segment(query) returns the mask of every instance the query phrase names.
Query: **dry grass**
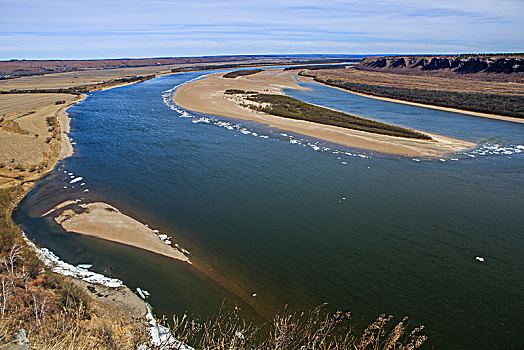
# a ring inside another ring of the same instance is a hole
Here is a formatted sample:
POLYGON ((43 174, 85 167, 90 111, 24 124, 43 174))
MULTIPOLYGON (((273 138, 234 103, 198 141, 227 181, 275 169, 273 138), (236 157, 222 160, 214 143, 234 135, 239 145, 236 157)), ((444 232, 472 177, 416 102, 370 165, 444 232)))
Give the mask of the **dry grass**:
POLYGON ((428 338, 421 333, 424 327, 410 328, 407 321, 407 317, 397 323, 393 323, 393 317, 382 315, 365 329, 363 333, 359 334, 351 327, 350 314, 339 312, 332 314, 324 312, 324 304, 309 312, 289 312, 286 308, 276 315, 270 324, 260 327, 256 327, 240 318, 234 313, 220 313, 216 316, 202 323, 197 322, 184 316, 180 318, 174 317, 173 322, 172 333, 175 338, 198 349, 221 350, 246 349, 299 350, 306 349, 310 350, 383 349, 416 349, 422 346, 428 338))
POLYGON ((5 120, 0 123, 0 130, 5 132, 24 135, 28 134, 28 131, 21 128, 18 122, 14 120, 5 120))
MULTIPOLYGON (((20 165, 27 169, 34 168, 43 168, 42 162, 50 160, 51 152, 56 152, 59 136, 57 125, 53 128, 46 119, 55 117, 60 111, 77 98, 73 95, 55 94, 13 94, 11 95, 0 95, 0 119, 4 119, 0 128, 0 164, 5 164, 5 168, 0 169, 0 175, 14 175, 6 173, 7 169, 20 165), (56 104, 56 101, 67 101, 63 104, 56 104)), ((17 172, 16 176, 23 175, 17 172)))
POLYGON ((60 73, 56 73, 37 76, 30 76, 13 79, 4 80, 0 80, 0 91, 8 91, 14 89, 67 89, 87 85, 96 84, 111 80, 125 77, 165 73, 170 71, 173 66, 151 66, 147 67, 96 70, 90 70, 60 73))
POLYGON ((21 247, 16 245, 12 247, 15 254, 14 268, 11 267, 10 252, 3 259, 0 286, 0 343, 8 343, 12 334, 21 329, 25 329, 32 348, 41 349, 132 349, 148 341, 148 335, 142 321, 132 322, 119 318, 112 318, 108 315, 97 315, 91 307, 92 300, 85 292, 56 274, 49 272, 39 272, 33 279, 25 267, 30 263, 22 255, 16 256, 17 251, 21 247))

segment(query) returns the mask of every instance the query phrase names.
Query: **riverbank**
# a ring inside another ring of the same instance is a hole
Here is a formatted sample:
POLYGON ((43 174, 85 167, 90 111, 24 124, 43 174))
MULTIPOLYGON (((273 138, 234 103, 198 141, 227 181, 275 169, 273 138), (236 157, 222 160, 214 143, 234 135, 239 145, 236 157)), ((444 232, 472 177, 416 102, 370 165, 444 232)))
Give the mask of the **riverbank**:
POLYGON ((259 93, 283 95, 283 88, 306 89, 298 84, 296 78, 290 71, 274 70, 267 70, 260 73, 231 79, 223 78, 222 74, 218 73, 209 75, 205 78, 179 87, 174 94, 173 101, 181 107, 193 111, 209 114, 219 115, 258 122, 278 129, 291 131, 346 146, 386 153, 406 156, 435 157, 464 150, 475 146, 475 144, 465 141, 427 133, 434 140, 418 140, 370 133, 362 131, 275 116, 257 111, 245 106, 246 102, 242 99, 234 98, 224 93, 227 89, 235 89, 247 91, 255 91, 259 93))
POLYGON ((484 118, 499 120, 516 123, 524 124, 524 119, 503 116, 499 115, 476 112, 446 107, 425 104, 390 98, 377 96, 358 92, 332 85, 321 82, 308 77, 303 77, 305 82, 315 82, 322 85, 340 90, 361 96, 375 99, 390 102, 404 104, 419 107, 432 109, 461 114, 484 118))
POLYGON ((453 78, 428 75, 407 75, 398 73, 362 70, 355 68, 342 69, 302 70, 298 73, 305 81, 317 83, 336 88, 362 96, 380 99, 391 102, 400 103, 422 107, 436 109, 479 117, 522 123, 522 107, 524 95, 524 85, 520 83, 496 81, 497 77, 493 76, 494 81, 473 80, 473 76, 463 77, 457 76, 453 78))

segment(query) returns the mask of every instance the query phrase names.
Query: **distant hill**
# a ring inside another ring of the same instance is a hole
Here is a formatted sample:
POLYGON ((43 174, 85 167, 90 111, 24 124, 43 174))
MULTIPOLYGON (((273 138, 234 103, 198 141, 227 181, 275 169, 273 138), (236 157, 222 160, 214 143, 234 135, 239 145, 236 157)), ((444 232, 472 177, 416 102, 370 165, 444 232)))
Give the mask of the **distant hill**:
POLYGON ((132 59, 128 58, 114 59, 74 60, 18 60, 0 61, 0 79, 4 79, 15 78, 23 76, 38 75, 94 69, 108 69, 153 66, 209 64, 211 63, 220 64, 231 63, 234 68, 239 62, 261 63, 290 64, 329 63, 337 63, 346 61, 351 58, 355 60, 354 56, 341 55, 238 55, 236 56, 213 56, 191 57, 173 57, 132 59))
POLYGON ((370 57, 364 58, 356 68, 360 70, 375 71, 411 75, 431 75, 445 77, 471 78, 483 80, 509 81, 520 82, 524 81, 524 54, 519 53, 517 54, 500 54, 468 55, 404 56, 374 57, 370 57))

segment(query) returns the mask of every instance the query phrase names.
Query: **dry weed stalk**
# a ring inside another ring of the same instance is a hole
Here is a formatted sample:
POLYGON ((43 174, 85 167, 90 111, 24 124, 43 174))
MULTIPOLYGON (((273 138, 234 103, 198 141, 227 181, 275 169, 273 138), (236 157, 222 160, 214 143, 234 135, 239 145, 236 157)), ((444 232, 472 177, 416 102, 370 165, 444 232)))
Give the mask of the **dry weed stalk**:
POLYGON ((7 344, 14 333, 23 328, 26 332, 33 349, 133 349, 148 341, 148 335, 142 320, 137 320, 133 322, 120 318, 98 317, 86 303, 89 299, 76 287, 70 283, 66 283, 63 278, 52 273, 40 274, 35 280, 28 273, 25 265, 27 259, 21 247, 15 243, 11 249, 0 254, 1 295, 0 300, 0 345, 7 344))
POLYGON ((197 349, 212 350, 252 349, 269 350, 345 350, 404 349, 408 350, 420 348, 428 337, 420 334, 424 327, 415 328, 408 333, 407 316, 395 325, 391 324, 394 317, 381 315, 360 334, 356 334, 350 323, 350 313, 337 312, 330 314, 324 311, 325 303, 307 313, 301 312, 289 313, 287 307, 275 316, 272 323, 263 327, 254 327, 238 317, 237 313, 227 313, 221 312, 216 316, 201 324, 197 321, 191 320, 185 315, 181 318, 173 317, 174 325, 171 329, 172 338, 180 341, 177 346, 169 348, 182 349, 182 343, 192 345, 197 349))

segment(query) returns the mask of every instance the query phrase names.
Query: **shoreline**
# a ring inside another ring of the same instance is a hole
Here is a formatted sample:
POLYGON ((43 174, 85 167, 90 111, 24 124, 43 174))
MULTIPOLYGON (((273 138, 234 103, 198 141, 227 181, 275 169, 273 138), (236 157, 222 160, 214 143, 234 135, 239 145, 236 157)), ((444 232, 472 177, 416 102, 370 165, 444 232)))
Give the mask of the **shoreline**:
POLYGON ((315 83, 332 88, 333 88, 350 93, 364 97, 390 102, 404 104, 419 107, 461 114, 471 116, 504 121, 516 123, 524 124, 524 119, 517 118, 479 112, 464 110, 455 108, 424 104, 420 103, 378 96, 357 92, 351 90, 317 81, 313 77, 308 77, 300 76, 300 78, 305 78, 301 81, 309 83, 315 83))
POLYGON ((422 140, 378 134, 335 126, 276 116, 255 111, 244 106, 245 101, 234 101, 234 97, 227 96, 222 92, 228 89, 237 89, 262 93, 283 94, 282 88, 307 89, 298 85, 294 74, 278 70, 268 70, 252 75, 231 79, 222 78, 220 73, 213 73, 208 75, 203 79, 180 86, 173 95, 173 102, 186 110, 215 115, 220 115, 232 118, 252 121, 267 125, 282 130, 294 132, 340 145, 391 154, 412 157, 437 157, 472 148, 476 144, 469 142, 424 132, 433 138, 433 140, 422 140))

